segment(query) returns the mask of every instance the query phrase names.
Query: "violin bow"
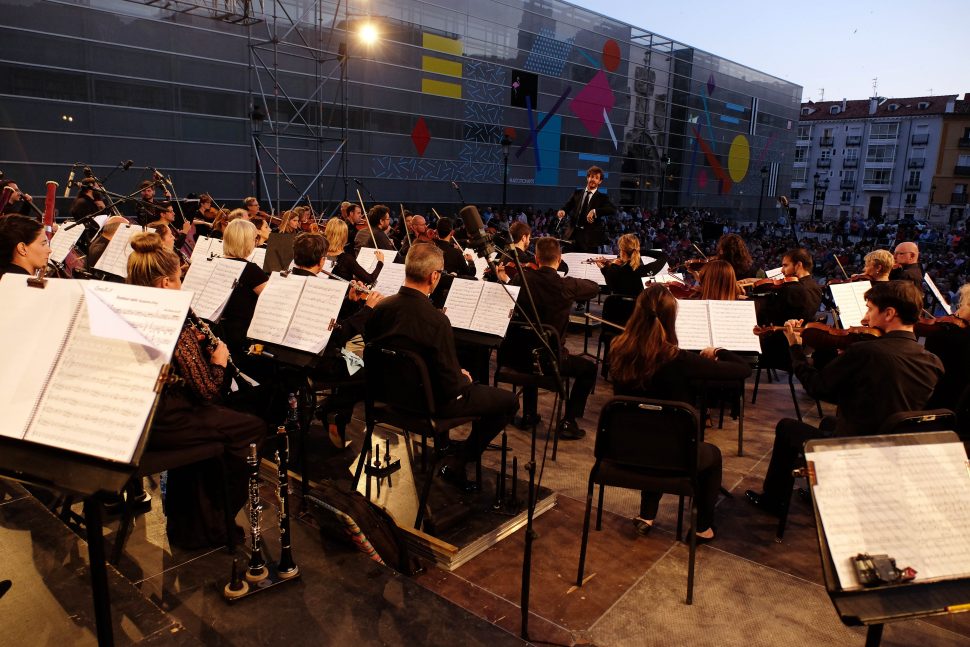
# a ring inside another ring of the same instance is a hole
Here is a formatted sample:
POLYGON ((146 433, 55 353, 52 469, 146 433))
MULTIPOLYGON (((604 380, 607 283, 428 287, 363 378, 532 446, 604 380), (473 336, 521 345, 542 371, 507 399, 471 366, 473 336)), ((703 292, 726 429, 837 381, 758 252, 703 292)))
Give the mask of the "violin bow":
POLYGON ((403 203, 399 203, 400 211, 401 225, 404 229, 408 243, 409 248, 410 247, 411 241, 409 231, 406 223, 405 212, 403 205, 403 203))
POLYGON ((846 280, 850 278, 842 264, 841 263, 838 254, 833 254, 834 257, 839 268, 842 272, 846 280))
POLYGON ((367 216, 367 211, 362 198, 361 193, 359 187, 356 191, 365 219, 375 249, 379 249, 373 229, 371 225, 367 216))

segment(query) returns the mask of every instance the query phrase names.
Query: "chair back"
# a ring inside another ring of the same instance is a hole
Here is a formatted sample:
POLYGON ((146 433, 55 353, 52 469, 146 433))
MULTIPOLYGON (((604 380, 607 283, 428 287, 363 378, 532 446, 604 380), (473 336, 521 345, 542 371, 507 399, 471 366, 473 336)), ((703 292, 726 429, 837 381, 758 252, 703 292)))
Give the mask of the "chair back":
POLYGON ((594 452, 597 461, 608 461, 630 467, 658 471, 670 476, 696 477, 700 428, 698 411, 686 403, 662 400, 628 397, 616 397, 605 404, 600 415, 594 452))
MULTIPOLYGON (((636 301, 636 297, 614 294, 607 296, 603 303, 602 314, 602 318, 606 320, 621 326, 625 326, 634 311, 636 301)), ((618 334, 619 332, 609 327, 609 334, 618 334)), ((605 328, 603 332, 607 332, 605 328)))
POLYGON ((425 417, 435 416, 434 399, 427 367, 423 359, 416 353, 402 349, 392 349, 378 344, 368 343, 364 349, 364 361, 366 369, 366 390, 365 399, 369 410, 376 403, 385 404, 402 413, 425 417))
POLYGON ((904 411, 893 414, 884 420, 880 426, 878 435, 909 433, 931 432, 938 431, 957 431, 957 417, 950 409, 934 409, 922 411, 904 411))
MULTIPOLYGON (((497 366, 510 368, 523 373, 538 374, 536 365, 538 357, 539 367, 544 375, 552 375, 549 352, 545 345, 531 326, 523 322, 511 322, 497 353, 497 366), (534 352, 538 349, 538 355, 534 352)), ((553 326, 546 324, 542 324, 541 329, 547 334, 549 345, 553 351, 557 360, 562 360, 561 346, 559 334, 553 326)))

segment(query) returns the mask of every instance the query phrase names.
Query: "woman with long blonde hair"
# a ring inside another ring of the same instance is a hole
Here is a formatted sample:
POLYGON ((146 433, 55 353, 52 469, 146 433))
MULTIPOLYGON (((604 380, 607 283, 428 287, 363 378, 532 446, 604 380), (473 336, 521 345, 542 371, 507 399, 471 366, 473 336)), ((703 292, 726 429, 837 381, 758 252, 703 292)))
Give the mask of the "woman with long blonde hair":
POLYGON ((651 251, 650 256, 656 259, 647 264, 642 263, 640 243, 639 239, 633 234, 623 234, 618 240, 618 255, 616 259, 597 259, 596 263, 600 268, 608 287, 612 293, 628 296, 636 296, 643 290, 642 278, 655 275, 667 262, 667 255, 657 250, 651 251))
POLYGON ((333 274, 347 280, 357 280, 363 283, 372 284, 376 281, 383 267, 384 255, 380 250, 373 252, 377 262, 374 272, 367 272, 357 261, 352 252, 346 249, 348 238, 348 230, 346 222, 340 218, 335 217, 328 220, 324 233, 328 243, 328 258, 334 261, 333 274))

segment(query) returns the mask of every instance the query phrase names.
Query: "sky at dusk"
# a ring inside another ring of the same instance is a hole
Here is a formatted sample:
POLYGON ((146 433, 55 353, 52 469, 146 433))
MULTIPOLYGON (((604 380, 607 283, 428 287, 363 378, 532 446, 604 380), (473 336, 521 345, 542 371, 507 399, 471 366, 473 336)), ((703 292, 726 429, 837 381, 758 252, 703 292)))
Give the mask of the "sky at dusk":
POLYGON ((919 3, 896 0, 816 0, 812 3, 756 0, 688 0, 660 2, 653 0, 611 0, 600 6, 583 4, 594 11, 803 86, 803 100, 819 100, 821 87, 826 100, 867 98, 872 95, 873 77, 878 77, 878 94, 887 98, 970 93, 970 68, 966 63, 966 31, 970 18, 970 0, 925 0, 919 3))

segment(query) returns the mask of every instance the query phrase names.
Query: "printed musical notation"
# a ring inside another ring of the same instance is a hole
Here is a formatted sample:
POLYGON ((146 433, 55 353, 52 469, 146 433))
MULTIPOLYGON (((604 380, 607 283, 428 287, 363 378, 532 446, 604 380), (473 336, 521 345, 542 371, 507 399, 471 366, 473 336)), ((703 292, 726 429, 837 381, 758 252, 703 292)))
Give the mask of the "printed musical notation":
POLYGON ((231 259, 203 257, 199 262, 191 264, 182 285, 182 290, 193 293, 192 308, 200 317, 209 321, 217 322, 238 280, 245 268, 245 263, 231 259))
POLYGON ((725 348, 732 351, 751 352, 761 352, 760 341, 753 332, 757 322, 754 303, 749 301, 683 300, 678 300, 678 314, 676 322, 676 330, 679 347, 689 350, 700 350, 710 347, 725 348))
POLYGON ((866 313, 865 292, 871 288, 871 281, 858 281, 854 282, 829 285, 833 299, 838 310, 838 315, 844 329, 845 328, 862 326, 862 320, 866 313))
POLYGON ((260 296, 247 335, 253 339, 281 345, 316 354, 324 351, 332 333, 331 322, 335 321, 349 287, 347 283, 318 278, 273 273, 260 296))
POLYGON ((62 226, 54 234, 50 242, 51 253, 50 260, 59 263, 63 263, 85 230, 85 226, 75 226, 68 229, 62 226))
POLYGON ((131 253, 130 239, 134 233, 142 229, 129 224, 118 227, 95 266, 95 269, 124 278, 127 278, 127 260, 131 253))
POLYGON ((444 312, 449 319, 453 327, 471 330, 499 336, 505 336, 514 308, 514 302, 518 297, 520 288, 516 286, 504 286, 497 283, 467 280, 454 280, 445 303, 444 312))

